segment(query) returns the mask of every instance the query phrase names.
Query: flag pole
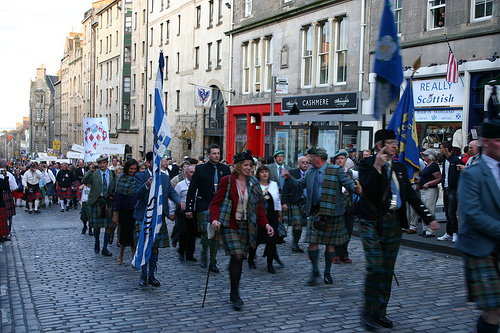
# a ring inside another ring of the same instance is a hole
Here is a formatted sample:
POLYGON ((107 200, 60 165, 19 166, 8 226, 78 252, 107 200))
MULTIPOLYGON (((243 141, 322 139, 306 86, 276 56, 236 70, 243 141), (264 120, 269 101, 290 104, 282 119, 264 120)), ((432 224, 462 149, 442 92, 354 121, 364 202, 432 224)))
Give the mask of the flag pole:
MULTIPOLYGON (((214 87, 210 87, 211 89, 218 90, 223 92, 227 92, 230 93, 234 95, 235 93, 235 91, 233 90, 227 90, 214 87)), ((198 84, 193 83, 189 83, 187 84, 196 86, 198 84)))
MULTIPOLYGON (((445 38, 450 52, 453 53, 451 46, 448 39, 446 35, 446 33, 444 33, 445 38)), ((464 82, 461 76, 460 75, 459 71, 457 70, 458 71, 458 75, 462 84, 462 86, 464 86, 464 82)), ((457 64, 458 66, 458 63, 457 64)))

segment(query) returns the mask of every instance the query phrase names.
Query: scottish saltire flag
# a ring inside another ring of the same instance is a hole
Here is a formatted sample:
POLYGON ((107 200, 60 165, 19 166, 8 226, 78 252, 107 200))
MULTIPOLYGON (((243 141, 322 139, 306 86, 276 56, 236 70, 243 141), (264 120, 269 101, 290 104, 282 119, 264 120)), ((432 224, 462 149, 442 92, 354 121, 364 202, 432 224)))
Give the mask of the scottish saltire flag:
POLYGON ((448 61, 447 66, 446 81, 449 82, 457 83, 459 75, 458 70, 458 63, 450 47, 449 50, 448 61))
POLYGON ((399 149, 399 162, 403 163, 407 168, 408 174, 411 181, 413 182, 420 171, 419 162, 419 158, 418 139, 414 111, 414 106, 412 88, 412 78, 410 78, 407 83, 405 90, 401 99, 398 103, 387 129, 391 129, 395 131, 399 149))
POLYGON ((148 199, 148 204, 144 218, 142 228, 138 242, 136 252, 132 261, 132 265, 137 269, 146 264, 149 260, 153 244, 157 238, 161 227, 163 211, 162 190, 162 185, 160 167, 160 162, 166 151, 171 139, 171 131, 164 111, 163 100, 163 80, 164 58, 163 53, 160 53, 158 70, 155 85, 155 99, 154 103, 155 107, 154 128, 153 161, 153 174, 148 199))
POLYGON ((393 14, 391 9, 389 0, 385 0, 384 8, 381 21, 379 36, 376 44, 374 70, 377 75, 374 108, 374 117, 379 119, 389 105, 395 98, 399 96, 400 86, 403 81, 403 73, 402 60, 400 54, 400 47, 393 14))
POLYGON ((195 86, 195 107, 200 108, 210 108, 212 103, 212 88, 196 85, 195 86))

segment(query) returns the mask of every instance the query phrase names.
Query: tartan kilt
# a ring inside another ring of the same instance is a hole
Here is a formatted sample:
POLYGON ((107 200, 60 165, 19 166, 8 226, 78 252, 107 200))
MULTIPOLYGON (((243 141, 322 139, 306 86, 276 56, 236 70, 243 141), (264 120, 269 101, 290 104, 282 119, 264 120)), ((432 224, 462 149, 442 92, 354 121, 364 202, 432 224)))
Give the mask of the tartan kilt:
POLYGON ((66 188, 66 190, 63 190, 61 186, 58 186, 57 189, 57 197, 60 199, 72 199, 73 197, 73 192, 71 188, 71 187, 66 188))
POLYGON ((469 296, 469 301, 475 302, 478 308, 485 311, 491 310, 500 309, 500 275, 495 258, 494 256, 490 255, 486 257, 477 257, 464 253, 465 267, 465 272, 469 296))
POLYGON ((82 184, 81 182, 77 182, 77 184, 74 191, 73 190, 74 197, 78 199, 78 201, 81 197, 82 193, 80 189, 80 187, 82 184))
MULTIPOLYGON (((162 218, 161 227, 159 233, 157 237, 157 238, 153 244, 153 247, 158 248, 163 248, 170 247, 169 240, 168 230, 166 222, 162 218)), ((135 222, 134 229, 134 243, 137 245, 142 229, 143 221, 136 220, 135 222)))
POLYGON ((99 197, 97 201, 91 206, 87 205, 87 210, 89 221, 89 226, 93 228, 107 228, 115 226, 112 220, 112 204, 111 200, 106 199, 99 197), (99 205, 105 202, 107 204, 105 213, 107 217, 100 217, 100 210, 99 205))
POLYGON ((26 193, 25 201, 29 202, 41 199, 43 199, 43 197, 40 190, 36 191, 38 192, 32 193, 26 193))
POLYGON ((204 211, 195 213, 194 213, 196 217, 198 233, 202 234, 206 234, 207 230, 207 224, 209 223, 207 220, 207 215, 209 214, 209 210, 204 211))
POLYGON ((344 219, 344 215, 331 217, 327 215, 327 230, 324 231, 311 228, 314 217, 313 215, 309 220, 305 241, 307 243, 313 244, 332 245, 339 246, 344 244, 349 241, 349 235, 345 226, 344 219))
POLYGON ((50 182, 52 183, 47 183, 46 186, 46 195, 51 196, 55 196, 56 194, 56 192, 54 188, 54 183, 50 182))
POLYGON ((89 221, 89 214, 88 212, 89 208, 86 202, 82 202, 82 206, 80 214, 80 218, 82 222, 86 222, 89 221))
POLYGON ((6 206, 8 217, 9 218, 10 218, 15 215, 16 215, 15 208, 15 204, 13 199, 12 192, 8 191, 3 191, 3 199, 6 206))
POLYGON ((9 220, 8 211, 6 207, 3 208, 0 208, 0 238, 7 237, 9 234, 9 223, 8 218, 9 220))
MULTIPOLYGON (((246 255, 250 246, 250 237, 248 229, 248 221, 236 221, 238 225, 239 230, 221 226, 220 233, 221 238, 225 249, 226 255, 246 255)), ((256 240, 254 240, 254 248, 256 245, 256 240)))
POLYGON ((299 225, 306 226, 307 224, 307 220, 303 219, 300 208, 300 204, 294 204, 290 203, 288 206, 288 212, 287 210, 288 220, 288 225, 291 226, 299 225))

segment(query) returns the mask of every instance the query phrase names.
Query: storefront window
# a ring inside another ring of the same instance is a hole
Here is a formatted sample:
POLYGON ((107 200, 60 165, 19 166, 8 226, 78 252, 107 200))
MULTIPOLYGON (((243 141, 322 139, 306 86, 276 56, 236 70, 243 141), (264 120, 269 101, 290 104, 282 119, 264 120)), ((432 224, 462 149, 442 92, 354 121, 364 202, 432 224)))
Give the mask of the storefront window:
POLYGON ((235 152, 240 152, 243 148, 247 140, 247 117, 246 115, 236 116, 235 147, 235 152))

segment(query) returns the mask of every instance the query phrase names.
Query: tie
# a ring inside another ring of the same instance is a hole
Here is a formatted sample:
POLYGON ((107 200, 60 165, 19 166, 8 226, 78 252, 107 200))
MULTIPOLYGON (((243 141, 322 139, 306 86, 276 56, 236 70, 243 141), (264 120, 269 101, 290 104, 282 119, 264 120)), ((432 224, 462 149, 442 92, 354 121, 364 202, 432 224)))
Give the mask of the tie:
POLYGON ((391 200, 391 206, 395 206, 395 207, 399 208, 402 206, 401 197, 397 186, 393 178, 392 177, 392 171, 390 167, 389 163, 386 163, 387 175, 388 179, 390 179, 392 197, 391 200))
MULTIPOLYGON (((303 190, 302 199, 308 198, 307 197, 307 190, 305 187, 303 190)), ((301 178, 304 178, 305 176, 305 172, 301 171, 301 178)))
POLYGON ((316 206, 320 204, 321 198, 321 172, 319 169, 316 173, 314 186, 313 191, 313 203, 312 201, 313 206, 316 206))
POLYGON ((280 190, 282 190, 284 185, 284 178, 282 176, 283 169, 280 165, 279 170, 279 186, 280 190))
POLYGON ((105 196, 107 192, 107 186, 106 173, 103 173, 102 188, 102 192, 103 196, 105 196))
POLYGON ((218 183, 219 179, 218 178, 217 166, 215 164, 214 166, 215 170, 214 175, 214 185, 215 191, 217 191, 218 183))

